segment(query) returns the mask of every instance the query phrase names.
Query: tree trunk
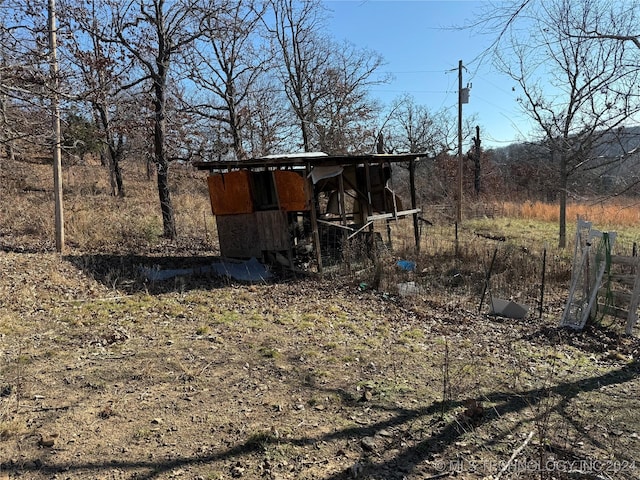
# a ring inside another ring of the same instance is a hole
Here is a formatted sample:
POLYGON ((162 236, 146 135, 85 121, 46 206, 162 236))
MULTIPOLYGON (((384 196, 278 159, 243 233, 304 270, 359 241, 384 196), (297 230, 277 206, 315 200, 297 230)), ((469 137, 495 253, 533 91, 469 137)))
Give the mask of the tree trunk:
POLYGON ((304 119, 300 119, 301 125, 301 131, 302 135, 303 145, 304 152, 310 152, 311 148, 309 142, 309 137, 307 129, 305 120, 304 119))
POLYGON ((109 168, 110 183, 112 190, 112 195, 117 196, 121 198, 125 196, 121 169, 120 164, 120 160, 122 156, 121 149, 121 144, 117 146, 112 129, 108 111, 106 106, 102 104, 97 103, 93 105, 99 116, 100 127, 104 132, 107 149, 106 155, 101 155, 101 163, 109 168))
POLYGON ((559 153, 554 150, 554 155, 559 155, 560 165, 559 205, 559 248, 566 248, 566 219, 567 197, 567 193, 568 181, 567 172, 566 155, 562 152, 559 153))
POLYGON ((154 102, 156 115, 154 129, 154 140, 155 160, 157 171, 157 184, 163 222, 163 237, 173 240, 177 237, 176 228, 173 209, 170 194, 168 177, 169 163, 167 158, 165 145, 166 123, 166 105, 164 93, 164 88, 165 82, 157 78, 155 87, 156 93, 154 102))
POLYGON ((112 189, 113 189, 113 195, 122 198, 125 196, 122 174, 120 163, 121 154, 119 153, 117 148, 114 147, 112 138, 108 140, 109 160, 109 165, 112 189))
MULTIPOLYGON (((8 159, 12 161, 15 159, 15 155, 14 150, 12 145, 11 134, 9 133, 5 136, 3 131, 2 140, 4 144, 5 155, 8 159)), ((2 95, 0 98, 0 125, 3 130, 8 132, 8 125, 6 113, 6 95, 2 95)))
POLYGON ((163 159, 163 164, 157 163, 157 179, 158 191, 161 208, 163 223, 163 237, 174 240, 177 236, 172 204, 171 201, 168 180, 168 163, 163 159))
POLYGON ((235 105, 231 105, 229 112, 230 126, 234 153, 237 160, 242 160, 248 158, 242 146, 242 141, 239 129, 239 121, 237 113, 235 111, 235 105))
POLYGON ((116 185, 117 197, 123 198, 125 195, 122 172, 119 161, 120 155, 116 154, 116 156, 113 161, 113 172, 115 180, 116 185))

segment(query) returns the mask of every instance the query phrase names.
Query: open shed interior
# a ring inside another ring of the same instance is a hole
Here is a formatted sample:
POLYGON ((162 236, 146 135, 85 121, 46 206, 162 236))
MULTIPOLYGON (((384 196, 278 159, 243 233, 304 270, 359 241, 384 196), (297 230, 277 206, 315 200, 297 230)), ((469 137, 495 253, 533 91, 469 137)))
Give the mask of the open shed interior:
MULTIPOLYGON (((385 244, 381 234, 375 227, 376 222, 386 221, 389 232, 389 221, 412 216, 417 233, 417 214, 414 180, 415 162, 422 154, 380 154, 349 156, 332 156, 321 153, 283 155, 233 162, 199 162, 194 164, 196 168, 209 171, 208 186, 212 212, 216 218, 221 255, 228 258, 257 258, 291 267, 315 265, 319 272, 324 266, 341 262, 348 246, 351 253, 358 252, 363 255, 375 255, 375 250, 385 244), (390 188, 392 164, 409 163, 411 207, 406 210, 399 195, 390 188)), ((416 249, 420 246, 416 235, 416 249)))

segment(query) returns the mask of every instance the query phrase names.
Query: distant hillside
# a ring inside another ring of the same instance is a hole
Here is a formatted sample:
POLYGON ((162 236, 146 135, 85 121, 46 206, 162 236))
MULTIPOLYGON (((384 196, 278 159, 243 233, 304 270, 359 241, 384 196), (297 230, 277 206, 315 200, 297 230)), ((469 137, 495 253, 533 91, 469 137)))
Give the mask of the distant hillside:
MULTIPOLYGON (((580 197, 598 195, 612 195, 616 194, 635 195, 640 183, 640 126, 620 128, 618 131, 603 134, 589 156, 570 178, 570 195, 580 197)), ((536 190, 545 200, 553 200, 558 190, 554 180, 559 176, 558 166, 552 161, 550 149, 542 142, 518 143, 488 151, 491 161, 500 172, 505 182, 513 184, 528 195, 535 194, 536 190)))
MULTIPOLYGON (((640 150, 640 125, 636 126, 624 127, 615 132, 610 132, 603 135, 595 149, 594 156, 600 157, 615 158, 631 153, 635 153, 640 150)), ((500 162, 505 162, 517 160, 522 160, 523 158, 536 158, 540 159, 549 157, 549 149, 541 142, 523 142, 519 143, 514 143, 504 147, 495 148, 491 150, 494 160, 500 162)))

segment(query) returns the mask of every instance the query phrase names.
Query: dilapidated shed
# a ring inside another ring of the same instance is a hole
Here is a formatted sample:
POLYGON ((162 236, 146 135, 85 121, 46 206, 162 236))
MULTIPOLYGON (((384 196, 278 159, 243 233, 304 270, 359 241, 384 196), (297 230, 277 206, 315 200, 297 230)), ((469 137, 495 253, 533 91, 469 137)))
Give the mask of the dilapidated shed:
POLYGON ((306 263, 315 262, 320 273, 328 260, 340 258, 343 247, 356 239, 368 250, 375 249, 375 222, 412 217, 417 248, 419 247, 418 226, 414 176, 416 160, 425 154, 328 155, 323 153, 302 153, 298 154, 272 156, 240 161, 209 161, 193 163, 196 168, 209 171, 208 186, 212 211, 216 219, 222 257, 241 258, 257 257, 293 266, 297 260, 306 263), (404 208, 400 196, 390 188, 391 166, 401 162, 408 165, 410 177, 408 196, 411 206, 404 208))

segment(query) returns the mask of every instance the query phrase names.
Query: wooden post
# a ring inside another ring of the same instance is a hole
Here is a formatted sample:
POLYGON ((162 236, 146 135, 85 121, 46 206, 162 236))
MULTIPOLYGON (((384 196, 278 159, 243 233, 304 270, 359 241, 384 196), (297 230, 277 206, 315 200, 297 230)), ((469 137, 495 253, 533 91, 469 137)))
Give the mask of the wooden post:
POLYGON ((637 310, 640 299, 640 275, 638 275, 638 266, 639 262, 637 256, 633 256, 632 267, 635 277, 628 309, 627 322, 625 333, 627 335, 632 335, 634 327, 638 318, 637 310))
MULTIPOLYGON (((364 161, 366 187, 367 205, 366 204, 367 217, 370 217, 373 213, 372 203, 371 184, 371 176, 370 165, 369 161, 364 161)), ((369 225, 370 243, 371 241, 370 249, 371 249, 373 261, 378 269, 378 246, 376 240, 376 238, 374 222, 372 221, 369 225)))
POLYGON ((455 225, 455 246, 454 244, 455 252, 455 257, 458 258, 459 252, 459 248, 458 229, 458 223, 456 220, 455 225))
MULTIPOLYGON (((410 183, 410 187, 411 205, 413 210, 416 210, 417 206, 415 187, 415 159, 412 158, 409 163, 410 183)), ((417 212, 413 214, 413 220, 415 243, 416 251, 419 252, 420 250, 420 235, 418 225, 418 214, 417 212)))
MULTIPOLYGON (((341 224, 346 227, 347 225, 347 220, 345 200, 344 177, 343 179, 344 171, 338 177, 338 196, 341 219, 341 224)), ((347 271, 351 271, 350 260, 350 252, 348 248, 347 230, 342 228, 341 237, 340 249, 342 260, 346 262, 347 266, 347 271)))
POLYGON ((545 286, 545 279, 546 263, 547 249, 546 244, 543 251, 542 273, 541 284, 540 298, 539 313, 539 318, 542 319, 543 313, 544 294, 545 286))
POLYGON ((310 219, 311 223, 314 247, 314 250, 316 254, 316 260, 318 267, 318 273, 323 274, 323 268, 321 254, 321 248, 318 227, 316 206, 315 197, 315 190, 312 177, 311 179, 311 167, 308 161, 306 166, 307 190, 307 197, 310 208, 310 219))
POLYGON ((55 233, 56 251, 61 254, 65 245, 64 232, 63 195, 62 179, 61 156, 61 132, 59 102, 59 81, 57 57, 57 49, 55 5, 55 0, 49 0, 48 4, 49 28, 50 64, 51 84, 51 105, 53 121, 53 156, 54 178, 55 204, 55 233))
POLYGON ((346 226, 347 224, 346 208, 345 201, 345 196, 344 181, 343 174, 338 175, 338 184, 339 192, 338 190, 339 205, 342 225, 346 226))
MULTIPOLYGON (((366 192, 367 198, 367 216, 371 216, 373 213, 372 206, 371 183, 371 178, 370 165, 368 161, 365 161, 364 165, 365 167, 366 192)), ((374 232, 374 227, 373 222, 370 226, 370 232, 374 232)))
MULTIPOLYGON (((389 213, 389 204, 386 193, 387 193, 384 171, 384 162, 380 160, 379 165, 379 173, 378 171, 380 181, 383 186, 382 193, 383 198, 383 202, 385 213, 389 213)), ((390 250, 392 249, 392 242, 390 221, 388 218, 386 221, 387 238, 388 242, 387 243, 390 250)))

